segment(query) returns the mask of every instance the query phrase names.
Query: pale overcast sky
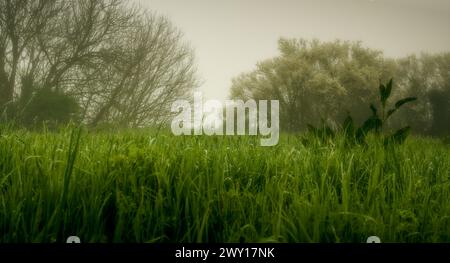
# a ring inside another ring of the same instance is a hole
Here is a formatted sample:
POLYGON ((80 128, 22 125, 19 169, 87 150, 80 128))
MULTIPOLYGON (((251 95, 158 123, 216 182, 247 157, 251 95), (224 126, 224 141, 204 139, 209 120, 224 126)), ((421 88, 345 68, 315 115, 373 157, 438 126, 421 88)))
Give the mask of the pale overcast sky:
POLYGON ((450 51, 450 0, 134 0, 144 7, 169 17, 174 24, 185 33, 185 38, 195 50, 198 69, 203 84, 200 88, 206 99, 216 99, 223 100, 228 98, 231 79, 239 74, 254 69, 256 62, 278 55, 277 41, 280 37, 328 40, 361 40, 368 47, 383 50, 386 55, 398 57, 413 53, 450 51))

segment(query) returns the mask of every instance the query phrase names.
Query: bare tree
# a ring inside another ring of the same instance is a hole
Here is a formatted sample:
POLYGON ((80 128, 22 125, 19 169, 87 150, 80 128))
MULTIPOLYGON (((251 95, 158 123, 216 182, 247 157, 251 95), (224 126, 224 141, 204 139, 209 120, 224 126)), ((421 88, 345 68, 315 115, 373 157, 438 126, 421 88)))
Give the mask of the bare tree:
POLYGON ((168 113, 168 104, 178 96, 188 93, 196 84, 192 50, 182 42, 182 34, 166 18, 134 8, 122 0, 0 0, 0 111, 6 104, 15 104, 15 110, 26 107, 36 93, 42 90, 65 94, 76 99, 83 110, 84 122, 94 125, 105 122, 136 127, 156 121, 168 113))
POLYGON ((58 0, 0 0, 0 108, 13 101, 16 90, 16 86, 19 72, 24 65, 23 64, 30 64, 32 58, 27 57, 30 46, 34 45, 36 37, 43 32, 49 21, 56 17, 59 13, 61 6, 58 0))
POLYGON ((152 14, 145 13, 134 18, 132 28, 122 35, 118 35, 113 45, 119 54, 105 59, 104 78, 99 82, 101 92, 92 98, 89 112, 93 113, 90 123, 95 125, 101 122, 115 122, 121 125, 135 127, 158 121, 169 113, 171 102, 179 96, 187 94, 196 84, 192 50, 181 41, 182 35, 166 18, 152 14))

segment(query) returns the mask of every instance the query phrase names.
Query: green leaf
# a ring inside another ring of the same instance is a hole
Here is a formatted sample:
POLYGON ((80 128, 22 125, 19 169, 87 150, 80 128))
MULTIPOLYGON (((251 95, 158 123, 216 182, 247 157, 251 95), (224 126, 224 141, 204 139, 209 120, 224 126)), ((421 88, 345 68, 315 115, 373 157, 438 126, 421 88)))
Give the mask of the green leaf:
POLYGON ((380 94, 381 102, 384 108, 388 99, 391 95, 393 84, 393 79, 391 79, 385 86, 381 84, 379 90, 380 88, 380 94))
POLYGON ((377 108, 373 105, 375 104, 371 104, 370 106, 370 110, 371 109, 374 116, 377 116, 377 108))
POLYGON ((397 130, 394 134, 390 136, 385 139, 385 145, 392 144, 390 143, 399 144, 403 144, 409 135, 411 130, 411 127, 408 126, 401 129, 397 130))
POLYGON ((393 84, 393 80, 392 77, 386 86, 386 96, 388 99, 391 95, 393 84))
POLYGON ((371 131, 379 132, 382 126, 382 120, 379 118, 375 116, 372 117, 365 121, 361 128, 363 133, 367 133, 371 131))
POLYGON ((381 119, 375 116, 372 116, 364 122, 364 124, 359 128, 357 130, 355 134, 356 141, 359 143, 365 143, 365 139, 368 133, 372 131, 378 133, 380 132, 382 126, 382 122, 381 119))
POLYGON ((397 111, 397 108, 396 108, 389 110, 387 114, 387 118, 388 118, 394 113, 397 111))
POLYGON ((402 99, 396 102, 395 107, 397 109, 398 109, 405 104, 408 103, 418 100, 417 99, 416 97, 408 97, 403 99, 402 99))

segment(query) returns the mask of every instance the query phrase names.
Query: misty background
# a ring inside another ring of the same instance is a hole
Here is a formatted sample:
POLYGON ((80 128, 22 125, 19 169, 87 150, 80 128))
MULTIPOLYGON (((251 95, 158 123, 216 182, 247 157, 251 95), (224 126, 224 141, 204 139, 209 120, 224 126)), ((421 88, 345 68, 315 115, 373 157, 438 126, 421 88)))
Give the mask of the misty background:
POLYGON ((203 91, 205 99, 280 100, 281 130, 293 132, 305 131, 309 125, 325 124, 338 128, 347 115, 351 115, 357 124, 364 122, 374 109, 389 106, 377 104, 380 84, 394 79, 392 99, 415 97, 419 99, 401 109, 395 108, 395 114, 387 124, 390 129, 409 125, 416 133, 430 135, 448 135, 450 131, 450 52, 450 5, 449 1, 387 0, 258 1, 254 0, 241 1, 109 0, 0 0, 0 121, 28 128, 43 127, 58 127, 73 121, 94 128, 133 128, 150 127, 168 123, 174 114, 171 110, 172 103, 179 99, 190 99, 195 90, 203 91))
POLYGON ((216 99, 223 100, 228 98, 232 78, 243 72, 254 69, 256 62, 278 55, 277 41, 280 37, 291 38, 319 39, 323 41, 345 40, 362 41, 365 46, 383 51, 388 57, 401 57, 416 53, 425 52, 436 53, 450 50, 450 2, 446 0, 300 0, 193 0, 186 1, 176 0, 134 0, 142 6, 166 15, 185 33, 185 37, 195 49, 198 68, 202 83, 200 88, 206 99, 216 99))

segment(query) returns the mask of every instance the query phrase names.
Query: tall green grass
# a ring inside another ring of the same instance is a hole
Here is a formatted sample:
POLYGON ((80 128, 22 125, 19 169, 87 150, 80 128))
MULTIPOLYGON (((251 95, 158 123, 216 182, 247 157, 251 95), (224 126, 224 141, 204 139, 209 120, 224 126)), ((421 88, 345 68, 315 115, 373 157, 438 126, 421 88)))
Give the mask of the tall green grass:
POLYGON ((403 146, 386 148, 381 140, 369 137, 367 146, 348 146, 340 136, 326 145, 313 137, 283 135, 276 147, 260 147, 257 137, 175 137, 169 134, 156 135, 149 131, 126 131, 118 133, 89 133, 67 128, 57 132, 36 133, 4 128, 0 130, 0 242, 64 242, 66 237, 77 234, 84 242, 364 242, 368 236, 377 235, 385 242, 450 242, 450 147, 438 140, 410 137, 403 146))

